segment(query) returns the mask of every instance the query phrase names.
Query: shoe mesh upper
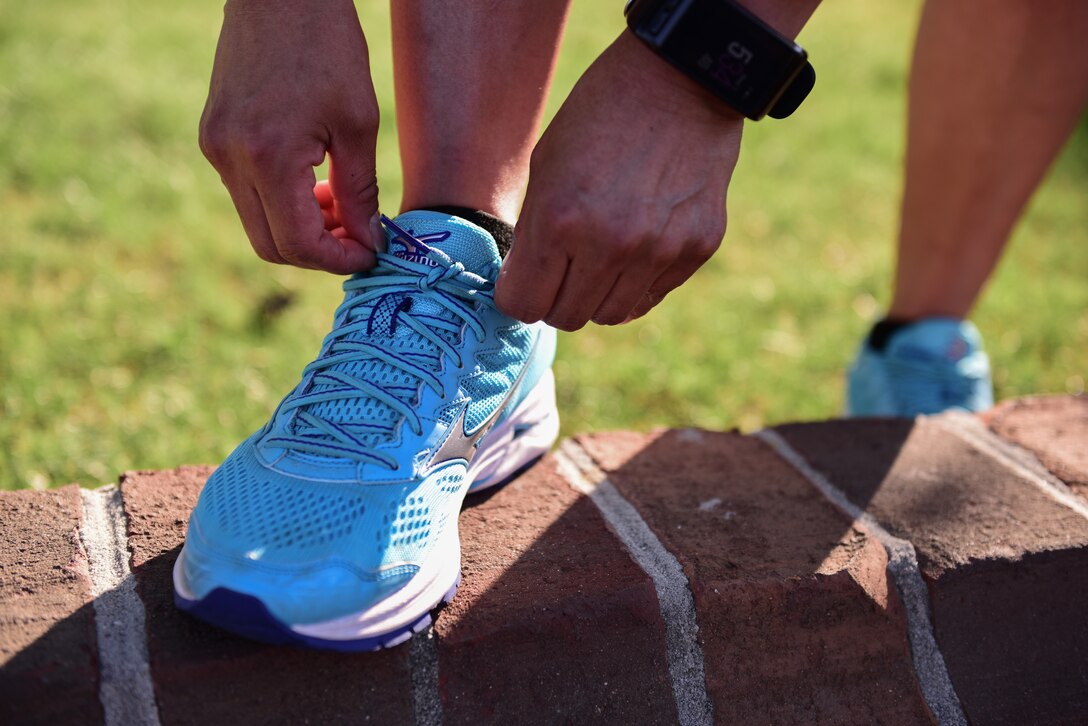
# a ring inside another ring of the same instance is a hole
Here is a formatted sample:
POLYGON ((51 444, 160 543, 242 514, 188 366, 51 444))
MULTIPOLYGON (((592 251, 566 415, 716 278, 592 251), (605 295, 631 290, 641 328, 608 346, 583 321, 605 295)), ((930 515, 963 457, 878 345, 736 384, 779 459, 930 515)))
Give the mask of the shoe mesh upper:
POLYGON ((259 465, 250 447, 243 445, 211 477, 200 498, 200 525, 207 538, 218 543, 220 552, 239 558, 253 551, 261 561, 274 564, 321 560, 348 553, 361 570, 373 570, 415 560, 418 545, 443 527, 450 513, 449 501, 462 487, 464 466, 453 466, 436 473, 423 482, 381 486, 388 496, 376 496, 375 487, 343 482, 300 481, 259 465))
POLYGON ((322 549, 351 536, 366 514, 366 506, 362 498, 351 496, 339 486, 302 486, 260 466, 253 456, 252 450, 247 448, 228 458, 209 481, 202 495, 202 504, 209 519, 201 523, 215 528, 217 533, 246 546, 259 547, 266 551, 289 549, 301 551, 322 549))

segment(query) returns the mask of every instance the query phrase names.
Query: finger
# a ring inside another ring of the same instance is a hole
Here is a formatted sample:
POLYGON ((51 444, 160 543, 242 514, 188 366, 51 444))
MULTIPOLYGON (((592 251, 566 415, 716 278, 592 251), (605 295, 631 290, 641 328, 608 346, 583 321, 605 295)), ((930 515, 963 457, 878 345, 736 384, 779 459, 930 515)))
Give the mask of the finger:
POLYGON ((574 331, 584 327, 599 307, 615 283, 618 276, 613 269, 596 264, 596 258, 588 253, 571 260, 552 308, 544 319, 549 325, 565 331, 574 331))
POLYGON ((376 127, 373 133, 361 129, 333 134, 329 149, 329 187, 334 203, 335 218, 348 231, 350 238, 374 251, 384 248, 384 236, 379 219, 378 191, 375 162, 376 146, 376 127))
POLYGON ((674 244, 669 240, 656 236, 655 238, 638 246, 635 252, 623 256, 624 266, 615 283, 607 293, 596 310, 591 313, 593 322, 604 325, 616 325, 625 321, 636 306, 642 303, 648 291, 662 275, 675 263, 677 256, 683 248, 674 244))
POLYGON ((274 263, 287 264, 286 260, 279 254, 272 236, 259 195, 253 187, 228 184, 224 181, 238 214, 244 229, 256 254, 263 260, 274 263))
POLYGON ((568 259, 564 253, 553 248, 538 249, 532 239, 516 232, 514 243, 502 265, 496 285, 495 296, 496 305, 504 314, 526 323, 533 323, 543 319, 551 309, 567 270, 568 259))
POLYGON ((314 176, 312 167, 307 165, 282 178, 263 185, 258 190, 276 248, 285 261, 298 266, 319 269, 338 274, 349 274, 374 267, 375 257, 373 250, 350 238, 337 239, 325 227, 319 204, 314 194, 314 176))
POLYGON ((702 265, 706 261, 701 257, 696 258, 681 258, 658 277, 635 305, 628 316, 623 322, 628 322, 643 316, 657 305, 673 290, 684 284, 702 265))
POLYGON ((325 229, 331 231, 341 226, 338 215, 336 214, 334 202, 330 186, 328 180, 320 180, 314 187, 314 195, 321 209, 322 216, 325 229))
POLYGON ((648 265, 641 265, 635 268, 624 271, 620 276, 596 309, 591 315, 591 320, 600 325, 617 325, 627 321, 632 312, 643 302, 647 293, 661 275, 661 268, 648 265))
POLYGON ((322 219, 324 228, 329 231, 339 228, 343 229, 333 210, 325 208, 321 208, 322 219))
POLYGON ((322 209, 332 209, 334 200, 330 184, 328 180, 320 180, 313 187, 314 195, 322 209))

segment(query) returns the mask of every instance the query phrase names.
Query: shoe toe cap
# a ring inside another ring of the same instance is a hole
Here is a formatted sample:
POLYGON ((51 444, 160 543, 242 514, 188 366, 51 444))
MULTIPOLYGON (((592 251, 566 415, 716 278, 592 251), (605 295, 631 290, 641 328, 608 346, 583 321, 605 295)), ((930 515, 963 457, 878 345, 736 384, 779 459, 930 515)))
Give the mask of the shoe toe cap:
POLYGON ((273 616, 288 626, 318 623, 363 611, 387 598, 405 585, 413 576, 418 567, 406 565, 375 572, 363 572, 350 563, 334 559, 290 564, 265 562, 259 550, 226 552, 221 548, 214 550, 192 527, 180 558, 179 573, 181 595, 198 601, 219 588, 257 598, 273 616))

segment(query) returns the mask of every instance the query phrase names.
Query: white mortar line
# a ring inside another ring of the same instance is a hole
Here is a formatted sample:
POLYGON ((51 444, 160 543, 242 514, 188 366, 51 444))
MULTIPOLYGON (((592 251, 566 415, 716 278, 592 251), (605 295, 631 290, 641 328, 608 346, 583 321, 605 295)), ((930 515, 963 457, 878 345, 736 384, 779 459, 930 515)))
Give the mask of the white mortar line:
POLYGON ((437 643, 433 628, 429 628, 425 631, 414 635, 410 640, 410 662, 415 720, 416 726, 441 726, 443 720, 439 689, 439 677, 437 643))
POLYGON ((80 536, 88 557, 95 615, 100 672, 99 696, 107 726, 157 726, 160 722, 151 678, 145 628, 145 609, 135 589, 135 579, 130 570, 124 511, 119 488, 106 487, 95 491, 81 490, 83 517, 80 536))
POLYGON ((562 443, 555 455, 559 471, 571 487, 589 497, 599 510, 608 524, 628 550, 635 561, 653 581, 665 627, 666 653, 679 722, 684 725, 708 725, 713 723, 713 709, 706 689, 703 652, 698 640, 698 627, 694 603, 687 579, 679 562, 663 545, 634 508, 605 477, 588 454, 571 440, 562 443))
POLYGON ((947 671, 946 665, 933 634, 927 590, 918 565, 916 552, 911 542, 893 536, 873 517, 853 504, 846 495, 815 469, 775 431, 765 429, 754 434, 797 470, 831 502, 848 516, 871 531, 886 549, 888 556, 888 567, 905 607, 909 641, 914 669, 924 698, 940 725, 966 726, 967 721, 947 671))
POLYGON ((1052 475, 1032 453, 1000 438, 974 416, 969 414, 946 414, 932 419, 942 428, 956 436, 969 445, 988 455, 1013 473, 1029 481, 1058 503, 1088 519, 1088 504, 1075 495, 1066 484, 1052 475))

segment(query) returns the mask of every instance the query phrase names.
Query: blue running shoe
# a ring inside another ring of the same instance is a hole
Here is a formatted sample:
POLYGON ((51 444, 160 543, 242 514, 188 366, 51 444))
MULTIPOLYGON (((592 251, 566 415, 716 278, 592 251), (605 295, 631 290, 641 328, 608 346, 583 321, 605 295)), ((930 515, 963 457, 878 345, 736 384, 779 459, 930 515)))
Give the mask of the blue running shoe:
POLYGON ((882 351, 875 350, 865 340, 848 374, 847 415, 913 417, 920 414, 934 414, 949 410, 982 411, 992 407, 993 399, 989 360, 982 347, 981 335, 970 321, 948 318, 925 318, 895 332, 882 351))
POLYGON ((481 228, 459 218, 433 212, 409 212, 392 221, 385 219, 389 252, 379 254, 377 268, 344 282, 345 296, 317 360, 307 366, 297 387, 283 400, 267 424, 237 448, 208 480, 191 517, 186 542, 173 570, 177 606, 213 624, 258 640, 348 651, 372 650, 396 645, 430 624, 430 610, 452 597, 461 576, 457 519, 465 494, 502 483, 543 455, 559 433, 551 366, 555 349, 555 331, 543 324, 525 325, 497 311, 492 293, 501 262, 493 238, 481 228))

